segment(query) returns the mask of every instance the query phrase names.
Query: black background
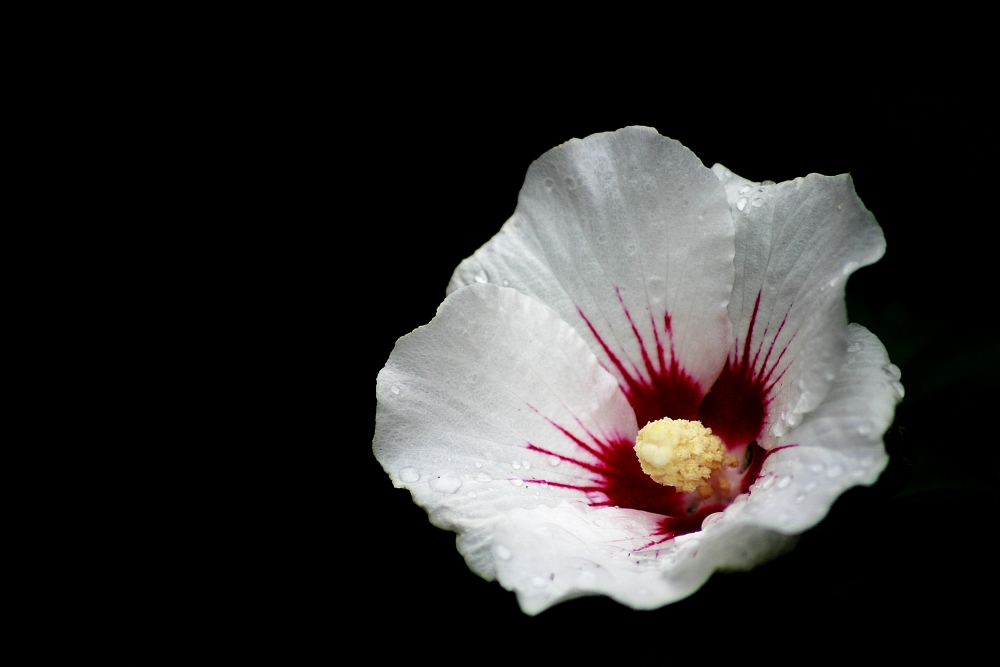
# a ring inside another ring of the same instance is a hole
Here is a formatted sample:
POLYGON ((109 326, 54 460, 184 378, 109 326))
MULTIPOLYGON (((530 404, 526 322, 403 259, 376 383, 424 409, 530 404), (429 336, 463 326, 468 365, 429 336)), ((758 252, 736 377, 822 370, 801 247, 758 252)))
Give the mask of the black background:
MULTIPOLYGON (((984 90, 970 71, 930 59, 873 62, 854 56, 832 59, 807 76, 781 68, 735 63, 686 67, 685 78, 613 70, 571 75, 543 62, 466 73, 462 57, 396 59, 391 67, 362 66, 323 51, 248 53, 237 44, 208 60, 185 116, 185 172, 173 181, 184 282, 162 290, 176 356, 166 355, 185 389, 168 402, 170 480, 154 492, 135 488, 142 509, 122 509, 120 522, 142 538, 118 540, 113 562, 125 581, 116 604, 127 620, 106 634, 124 640, 114 646, 94 640, 98 653, 143 657, 201 652, 329 658, 353 644, 375 655, 453 659, 496 654, 510 659, 593 650, 596 638, 634 657, 664 658, 664 641, 679 653, 686 637, 735 642, 723 651, 755 651, 742 640, 785 632, 822 643, 843 636, 842 649, 872 637, 885 646, 976 643, 990 614, 979 607, 998 595, 993 543, 997 532, 996 389, 998 342, 991 316, 996 282, 991 234, 997 218, 984 90), (876 486, 847 491, 822 523, 804 535, 795 551, 747 574, 716 575, 690 599, 650 612, 636 612, 599 596, 563 603, 533 618, 520 613, 513 594, 470 573, 454 546, 454 535, 432 527, 406 491, 394 489, 372 454, 375 378, 398 338, 432 319, 454 267, 497 232, 513 210, 529 162, 565 140, 635 124, 651 126, 688 146, 708 167, 718 161, 745 178, 780 181, 811 173, 852 174, 857 192, 886 233, 887 253, 879 263, 855 273, 847 285, 848 317, 877 333, 900 368, 907 395, 886 438, 892 462, 876 486)), ((53 611, 42 608, 27 619, 28 655, 45 654, 53 611)))

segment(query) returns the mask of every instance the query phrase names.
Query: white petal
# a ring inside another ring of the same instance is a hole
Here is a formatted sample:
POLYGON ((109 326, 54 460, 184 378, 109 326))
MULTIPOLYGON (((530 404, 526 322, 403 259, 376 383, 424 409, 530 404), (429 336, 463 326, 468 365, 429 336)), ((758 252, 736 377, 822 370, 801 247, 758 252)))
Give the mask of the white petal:
MULTIPOLYGON (((606 368, 616 376, 631 398, 630 382, 656 384, 653 375, 668 374, 672 357, 693 381, 697 400, 669 416, 694 419, 698 403, 720 372, 732 340, 726 308, 733 283, 733 224, 723 188, 690 150, 650 128, 632 127, 571 141, 542 155, 529 169, 514 214, 495 237, 457 268, 447 290, 486 281, 510 286, 549 305, 586 338, 606 368)), ((641 422, 646 412, 637 407, 641 422)))
POLYGON ((498 524, 495 534, 495 547, 501 557, 497 559, 497 579, 507 589, 516 592, 520 606, 525 613, 535 614, 559 602, 585 595, 603 594, 637 609, 652 609, 680 599, 692 593, 698 587, 672 581, 664 574, 669 570, 683 540, 679 538, 664 545, 647 548, 656 537, 658 515, 632 510, 612 508, 592 508, 581 504, 564 502, 553 508, 542 506, 532 510, 513 510, 498 524))
POLYGON ((587 497, 581 490, 544 485, 540 481, 586 486, 593 474, 569 461, 554 467, 549 460, 557 455, 581 461, 594 461, 594 457, 579 447, 560 427, 583 441, 619 436, 632 442, 638 429, 631 409, 613 377, 604 370, 581 336, 551 309, 514 290, 490 285, 475 285, 453 293, 445 299, 431 323, 400 339, 377 380, 377 415, 373 451, 396 486, 408 488, 436 526, 459 532, 458 546, 473 571, 490 580, 494 576, 493 527, 503 514, 514 508, 533 508, 544 502, 553 505, 566 498, 586 503, 587 497), (544 451, 528 450, 529 443, 544 451))
POLYGON ((814 174, 779 184, 755 183, 742 178, 717 164, 712 169, 725 186, 736 227, 735 284, 729 308, 736 343, 732 356, 733 361, 748 351, 754 371, 774 383, 761 445, 767 450, 776 445, 776 439, 821 403, 845 354, 845 331, 844 286, 849 275, 858 268, 875 262, 886 250, 882 230, 857 196, 849 175, 830 177, 814 174))
POLYGON ((750 496, 741 496, 719 516, 691 537, 698 536, 704 548, 674 575, 696 579, 707 577, 714 570, 748 569, 790 546, 794 535, 809 529, 823 519, 839 495, 852 486, 873 484, 888 462, 881 436, 891 422, 895 406, 901 398, 896 367, 890 365, 884 348, 875 336, 859 325, 853 324, 847 327, 847 340, 852 351, 841 367, 823 403, 782 440, 791 446, 773 452, 765 461, 759 480, 752 486, 750 496))

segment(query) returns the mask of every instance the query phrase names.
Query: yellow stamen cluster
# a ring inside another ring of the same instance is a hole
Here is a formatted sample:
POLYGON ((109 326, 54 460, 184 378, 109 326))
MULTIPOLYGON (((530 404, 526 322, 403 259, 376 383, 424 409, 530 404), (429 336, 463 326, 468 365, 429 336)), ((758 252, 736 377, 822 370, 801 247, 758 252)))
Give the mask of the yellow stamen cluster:
POLYGON ((707 483, 713 471, 721 469, 724 463, 728 463, 726 449, 721 439, 697 421, 664 419, 646 424, 637 435, 635 449, 643 471, 655 481, 663 485, 673 486, 681 491, 688 492, 698 490, 700 495, 706 498, 712 494, 712 487, 707 483))

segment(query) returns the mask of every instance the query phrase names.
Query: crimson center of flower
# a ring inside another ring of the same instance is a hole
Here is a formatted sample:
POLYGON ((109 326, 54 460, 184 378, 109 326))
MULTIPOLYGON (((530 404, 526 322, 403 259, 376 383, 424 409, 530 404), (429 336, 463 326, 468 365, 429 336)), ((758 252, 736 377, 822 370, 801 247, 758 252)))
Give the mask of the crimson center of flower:
POLYGON ((623 302, 622 308, 642 352, 643 374, 627 365, 604 340, 581 309, 579 313, 612 364, 624 378, 620 385, 640 424, 667 421, 695 424, 719 439, 726 449, 717 466, 706 465, 711 474, 699 477, 697 483, 682 482, 676 487, 664 475, 661 482, 644 469, 633 442, 619 435, 599 436, 584 428, 585 436, 574 434, 567 426, 548 420, 573 443, 580 455, 574 456, 556 452, 528 443, 528 447, 589 471, 593 476, 591 483, 572 483, 530 479, 524 481, 584 491, 591 505, 631 508, 663 515, 658 528, 664 539, 700 530, 704 517, 723 510, 758 479, 764 460, 780 448, 765 451, 757 444, 771 399, 771 391, 788 367, 783 361, 786 348, 774 346, 786 321, 769 337, 767 327, 761 332, 755 327, 761 297, 758 293, 747 332, 737 342, 721 373, 707 394, 691 380, 674 355, 671 317, 668 312, 660 323, 653 320, 653 355, 646 354, 647 346, 623 302))

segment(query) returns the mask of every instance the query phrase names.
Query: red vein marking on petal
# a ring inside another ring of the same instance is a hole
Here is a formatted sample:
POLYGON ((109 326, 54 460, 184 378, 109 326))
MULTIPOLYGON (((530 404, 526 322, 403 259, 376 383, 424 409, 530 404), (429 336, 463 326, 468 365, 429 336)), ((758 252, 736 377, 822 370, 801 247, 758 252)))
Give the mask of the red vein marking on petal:
POLYGON ((771 391, 787 370, 787 366, 772 379, 788 348, 788 342, 783 346, 774 362, 770 361, 777 341, 786 323, 790 306, 776 332, 771 339, 762 363, 758 366, 757 362, 768 333, 768 326, 764 331, 751 361, 751 351, 754 346, 754 331, 762 294, 758 292, 748 328, 744 336, 741 353, 739 340, 734 344, 735 354, 729 357, 720 375, 699 408, 698 419, 724 441, 730 450, 738 449, 759 438, 772 397, 771 391))
POLYGON ((552 451, 529 442, 527 449, 549 455, 593 473, 592 479, 582 483, 561 483, 538 479, 524 480, 528 482, 578 490, 587 494, 589 504, 596 506, 615 506, 641 510, 664 515, 675 515, 684 514, 683 495, 673 488, 658 484, 642 471, 638 458, 634 451, 634 442, 618 433, 602 439, 581 426, 587 434, 588 443, 561 425, 538 413, 569 440, 580 454, 575 456, 552 451))
POLYGON ((637 342, 645 371, 644 375, 633 366, 633 370, 629 370, 618 355, 609 346, 580 308, 576 310, 621 377, 620 385, 635 413, 639 427, 665 417, 676 419, 696 419, 704 395, 700 387, 679 364, 674 353, 672 329, 672 323, 669 313, 664 313, 664 332, 670 339, 670 362, 666 361, 664 348, 652 314, 651 321, 653 330, 657 364, 650 357, 646 344, 620 294, 617 287, 616 292, 633 334, 637 342))

